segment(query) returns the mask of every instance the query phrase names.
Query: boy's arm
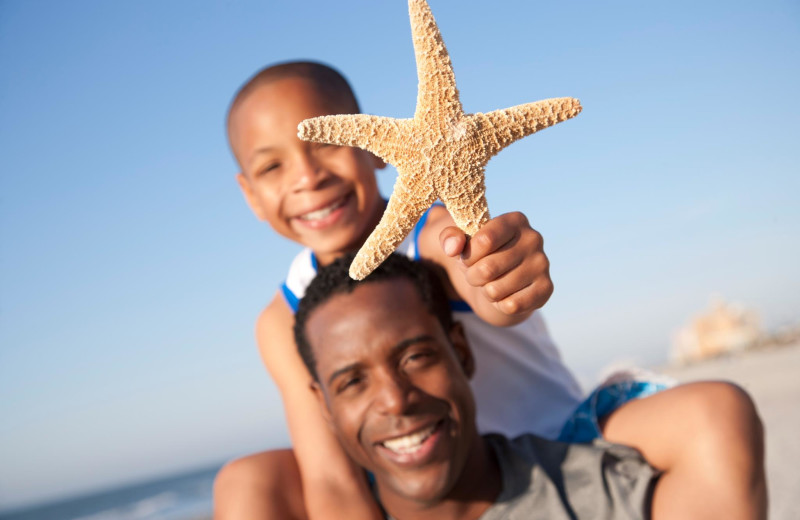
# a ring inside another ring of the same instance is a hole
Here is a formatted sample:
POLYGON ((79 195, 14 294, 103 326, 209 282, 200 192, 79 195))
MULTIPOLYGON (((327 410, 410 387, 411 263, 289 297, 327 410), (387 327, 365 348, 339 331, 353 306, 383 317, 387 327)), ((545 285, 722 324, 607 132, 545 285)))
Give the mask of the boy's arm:
POLYGON ((378 519, 382 517, 366 481, 363 470, 350 460, 320 414, 319 404, 310 387, 311 378, 297 351, 292 332, 294 316, 278 292, 257 320, 256 333, 260 353, 263 361, 281 393, 294 452, 300 469, 307 515, 311 519, 350 518, 355 519, 378 519))
POLYGON ((468 241, 462 231, 456 227, 452 218, 443 206, 434 206, 420 235, 419 245, 422 256, 436 262, 445 269, 455 290, 482 319, 496 326, 507 326, 516 324, 528 318, 533 311, 544 305, 553 292, 553 285, 549 273, 549 261, 543 251, 542 236, 530 226, 526 217, 518 212, 503 214, 489 221, 468 241))

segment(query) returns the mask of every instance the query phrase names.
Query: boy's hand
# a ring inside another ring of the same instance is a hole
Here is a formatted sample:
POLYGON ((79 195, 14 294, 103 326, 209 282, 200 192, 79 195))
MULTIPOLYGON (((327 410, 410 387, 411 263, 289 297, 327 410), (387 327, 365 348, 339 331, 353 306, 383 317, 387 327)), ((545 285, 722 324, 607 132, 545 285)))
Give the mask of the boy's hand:
POLYGON ((481 295, 503 313, 510 316, 527 315, 544 305, 552 294, 553 286, 549 273, 549 261, 544 253, 542 236, 530 226, 526 216, 518 211, 501 215, 489 221, 470 239, 456 226, 445 227, 440 233, 439 240, 445 255, 455 258, 460 256, 460 267, 468 284, 480 291, 481 295))

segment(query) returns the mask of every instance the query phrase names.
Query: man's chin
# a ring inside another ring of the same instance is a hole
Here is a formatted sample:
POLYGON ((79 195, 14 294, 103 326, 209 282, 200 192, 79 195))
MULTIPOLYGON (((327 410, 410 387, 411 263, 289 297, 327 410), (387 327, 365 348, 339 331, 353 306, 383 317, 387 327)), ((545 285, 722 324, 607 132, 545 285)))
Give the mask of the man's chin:
POLYGON ((417 504, 422 508, 439 503, 446 497, 452 486, 446 466, 439 468, 428 468, 423 472, 418 471, 413 474, 406 473, 387 475, 384 479, 376 475, 378 483, 378 489, 382 500, 388 498, 387 493, 398 499, 417 504))

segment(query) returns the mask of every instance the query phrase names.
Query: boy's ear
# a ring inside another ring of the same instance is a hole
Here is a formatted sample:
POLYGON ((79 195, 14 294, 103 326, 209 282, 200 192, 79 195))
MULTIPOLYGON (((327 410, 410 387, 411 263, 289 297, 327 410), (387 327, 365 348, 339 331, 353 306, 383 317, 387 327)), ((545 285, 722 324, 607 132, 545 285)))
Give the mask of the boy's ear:
POLYGON ((387 164, 385 161, 376 155, 370 152, 369 152, 372 158, 374 168, 377 169, 382 169, 386 168, 387 164))
POLYGON ((260 203, 254 194, 248 178, 241 172, 237 174, 236 178, 240 188, 248 205, 259 220, 265 221, 266 219, 260 203))
POLYGON ((310 386, 317 399, 320 408, 321 414, 325 421, 331 431, 335 433, 332 417, 326 401, 324 393, 321 388, 317 381, 311 381, 310 386))
POLYGON ((451 327, 449 333, 450 340, 460 364, 467 378, 471 379, 475 371, 475 362, 462 325, 460 322, 454 322, 451 327))

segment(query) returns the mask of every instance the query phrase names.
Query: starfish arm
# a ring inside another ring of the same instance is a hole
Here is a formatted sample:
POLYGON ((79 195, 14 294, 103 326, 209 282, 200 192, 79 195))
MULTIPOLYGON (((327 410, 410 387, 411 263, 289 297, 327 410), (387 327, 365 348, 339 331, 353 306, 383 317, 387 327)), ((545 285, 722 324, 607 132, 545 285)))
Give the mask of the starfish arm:
POLYGON ((494 111, 484 114, 478 113, 471 116, 479 121, 479 126, 486 148, 486 161, 513 142, 548 127, 576 116, 583 110, 578 99, 566 97, 549 99, 494 111))
POLYGON ((413 187, 406 184, 402 177, 398 177, 386 209, 380 221, 358 252, 350 266, 349 274, 353 279, 362 280, 367 276, 390 255, 391 255, 409 234, 425 211, 435 202, 436 198, 432 188, 428 188, 428 193, 420 193, 419 187, 413 187))
POLYGON ((463 115, 463 110, 459 97, 451 61, 440 32, 426 0, 409 0, 409 12, 416 59, 418 79, 418 93, 415 120, 424 122, 425 126, 433 126, 438 127, 449 124, 463 115))
POLYGON ((298 126, 298 137, 304 140, 344 146, 351 146, 358 147, 371 152, 393 165, 399 157, 403 155, 405 149, 404 136, 410 127, 411 120, 406 120, 363 114, 343 114, 314 117, 303 121, 298 126))
POLYGON ((438 189, 438 195, 450 213, 457 226, 468 235, 473 236, 490 218, 488 204, 485 195, 484 166, 476 164, 472 166, 465 165, 460 168, 459 179, 450 179, 438 189))

